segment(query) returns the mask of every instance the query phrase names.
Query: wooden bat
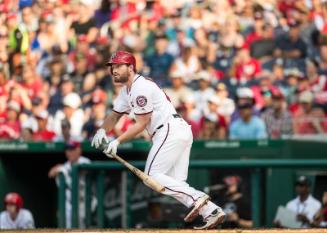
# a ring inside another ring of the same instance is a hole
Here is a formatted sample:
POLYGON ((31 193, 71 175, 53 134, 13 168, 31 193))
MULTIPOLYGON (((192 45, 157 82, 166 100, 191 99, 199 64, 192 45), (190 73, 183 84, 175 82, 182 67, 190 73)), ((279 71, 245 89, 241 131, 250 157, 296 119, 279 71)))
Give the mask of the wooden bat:
POLYGON ((165 188, 164 186, 163 186, 155 180, 140 170, 129 163, 125 160, 120 157, 121 156, 104 153, 105 155, 109 157, 111 156, 115 159, 121 163, 142 180, 144 184, 155 191, 160 193, 164 192, 165 188))

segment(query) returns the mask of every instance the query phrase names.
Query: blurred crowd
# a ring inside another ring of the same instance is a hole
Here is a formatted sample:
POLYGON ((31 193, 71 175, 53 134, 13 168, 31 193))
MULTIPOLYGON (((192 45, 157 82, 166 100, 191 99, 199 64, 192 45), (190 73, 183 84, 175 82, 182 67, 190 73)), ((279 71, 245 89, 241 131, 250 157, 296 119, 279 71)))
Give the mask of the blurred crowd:
MULTIPOLYGON (((5 140, 50 141, 86 140, 90 138, 101 124, 110 109, 121 86, 112 82, 104 64, 113 52, 126 49, 136 56, 138 73, 151 78, 164 89, 179 112, 192 126, 194 137, 202 139, 239 139, 288 138, 294 135, 322 135, 327 133, 327 1, 323 0, 173 0, 10 0, 0 0, 0 139, 5 140)), ((133 122, 133 116, 125 115, 109 136, 115 137, 125 131, 133 122)), ((147 138, 146 134, 139 136, 147 138)))

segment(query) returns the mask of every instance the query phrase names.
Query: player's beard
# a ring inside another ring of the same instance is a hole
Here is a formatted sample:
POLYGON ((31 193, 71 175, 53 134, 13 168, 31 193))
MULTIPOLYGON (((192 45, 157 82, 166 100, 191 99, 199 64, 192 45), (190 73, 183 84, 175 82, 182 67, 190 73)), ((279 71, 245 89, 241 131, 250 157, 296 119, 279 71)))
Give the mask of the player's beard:
POLYGON ((115 73, 113 74, 114 82, 119 83, 126 83, 128 81, 129 77, 129 74, 127 69, 125 72, 121 74, 115 73))

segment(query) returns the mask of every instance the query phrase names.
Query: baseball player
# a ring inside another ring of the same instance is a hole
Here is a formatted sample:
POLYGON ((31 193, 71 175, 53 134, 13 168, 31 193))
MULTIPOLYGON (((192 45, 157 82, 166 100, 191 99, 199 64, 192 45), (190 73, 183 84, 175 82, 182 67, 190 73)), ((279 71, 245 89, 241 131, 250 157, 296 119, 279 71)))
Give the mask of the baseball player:
POLYGON ((34 220, 32 215, 30 211, 26 209, 23 208, 23 200, 21 196, 17 193, 9 193, 5 196, 4 203, 6 210, 1 212, 0 215, 0 229, 29 229, 34 228, 34 220))
POLYGON ((210 201, 208 195, 189 186, 186 182, 187 178, 190 152, 193 138, 190 126, 177 114, 169 99, 161 89, 150 79, 144 77, 136 73, 136 61, 133 55, 124 51, 117 51, 110 59, 107 65, 114 82, 123 84, 124 85, 114 103, 113 110, 106 118, 102 126, 96 133, 92 141, 92 146, 99 148, 103 140, 109 144, 103 152, 108 155, 116 154, 119 144, 133 138, 145 129, 147 130, 152 139, 152 147, 150 151, 146 162, 145 173, 150 176, 165 187, 164 194, 173 197, 189 208, 192 207, 191 212, 183 219, 187 222, 191 222, 200 214, 203 218, 204 224, 196 229, 211 229, 222 223, 225 218, 225 214, 222 209, 210 201), (109 143, 106 133, 112 130, 114 126, 122 115, 132 113, 135 115, 136 121, 129 129, 117 138, 109 143))

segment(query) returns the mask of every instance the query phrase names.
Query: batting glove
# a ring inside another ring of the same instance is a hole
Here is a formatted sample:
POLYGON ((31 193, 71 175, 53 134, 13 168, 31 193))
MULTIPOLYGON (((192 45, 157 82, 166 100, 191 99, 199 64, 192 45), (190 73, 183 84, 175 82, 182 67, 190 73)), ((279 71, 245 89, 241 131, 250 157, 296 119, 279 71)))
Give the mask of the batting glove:
POLYGON ((92 148, 94 146, 95 148, 99 148, 103 141, 103 140, 107 143, 109 143, 109 141, 106 135, 106 131, 102 128, 98 129, 92 140, 91 144, 92 148))
POLYGON ((116 155, 118 146, 119 146, 120 142, 117 139, 112 141, 108 144, 107 148, 103 151, 108 157, 114 158, 113 157, 112 155, 116 155))

